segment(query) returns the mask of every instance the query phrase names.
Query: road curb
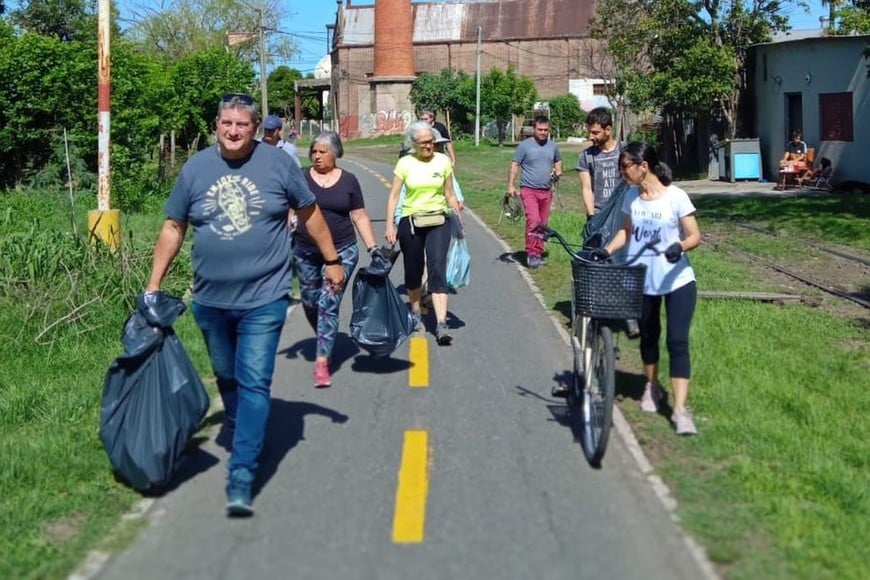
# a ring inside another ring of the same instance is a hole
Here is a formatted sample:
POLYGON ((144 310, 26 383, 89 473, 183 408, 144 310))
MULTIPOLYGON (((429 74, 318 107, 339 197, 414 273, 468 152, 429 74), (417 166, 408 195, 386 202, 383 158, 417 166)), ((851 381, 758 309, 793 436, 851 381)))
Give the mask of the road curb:
MULTIPOLYGON (((662 478, 656 474, 653 466, 646 456, 633 431, 618 406, 613 406, 613 425, 635 462, 642 476, 648 483, 670 517, 680 531, 687 550, 707 580, 719 580, 720 578, 702 546, 695 541, 683 528, 679 517, 676 512, 677 502, 662 478)), ((515 261, 515 266, 528 285, 567 346, 571 346, 570 336, 558 319, 550 313, 543 296, 529 272, 519 263, 515 261)), ((489 234, 498 242, 507 254, 515 251, 504 240, 470 209, 465 208, 462 213, 470 216, 489 234)))

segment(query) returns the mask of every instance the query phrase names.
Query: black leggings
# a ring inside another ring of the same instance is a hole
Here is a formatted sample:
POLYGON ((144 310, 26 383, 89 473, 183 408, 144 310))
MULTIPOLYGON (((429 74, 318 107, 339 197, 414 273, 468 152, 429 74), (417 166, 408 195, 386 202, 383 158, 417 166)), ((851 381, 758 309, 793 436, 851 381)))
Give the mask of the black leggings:
POLYGON ((428 267, 427 285, 429 293, 448 293, 448 287, 446 277, 447 256, 451 237, 451 228, 450 221, 446 220, 444 224, 432 227, 415 227, 411 232, 411 217, 402 217, 398 226, 398 240, 402 251, 405 277, 405 285, 408 290, 414 290, 422 287, 422 278, 424 267, 428 267))
POLYGON ((694 281, 664 296, 644 295, 641 318, 639 324, 641 333, 640 342, 640 352, 644 364, 655 364, 659 362, 659 340, 661 332, 661 322, 660 311, 663 298, 665 303, 667 324, 666 344, 670 358, 670 377, 691 378, 691 366, 689 348, 689 331, 697 299, 697 288, 694 281))

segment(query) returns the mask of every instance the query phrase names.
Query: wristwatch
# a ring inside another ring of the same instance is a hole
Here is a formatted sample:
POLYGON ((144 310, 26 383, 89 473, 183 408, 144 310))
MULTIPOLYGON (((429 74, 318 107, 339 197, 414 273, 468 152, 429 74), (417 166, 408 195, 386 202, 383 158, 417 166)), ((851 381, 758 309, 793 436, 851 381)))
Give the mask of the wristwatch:
POLYGON ((340 265, 342 264, 340 257, 338 257, 332 260, 324 260, 324 264, 327 266, 331 266, 340 265))

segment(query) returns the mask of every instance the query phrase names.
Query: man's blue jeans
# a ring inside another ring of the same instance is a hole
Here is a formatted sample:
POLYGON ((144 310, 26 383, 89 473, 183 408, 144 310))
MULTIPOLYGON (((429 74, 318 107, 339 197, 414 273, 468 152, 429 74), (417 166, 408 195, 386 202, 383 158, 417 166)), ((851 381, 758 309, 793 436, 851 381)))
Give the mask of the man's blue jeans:
POLYGON ((285 297, 263 306, 251 309, 220 309, 193 303, 192 311, 204 337, 225 409, 226 419, 229 425, 236 424, 231 455, 229 462, 229 471, 242 467, 256 472, 263 443, 270 405, 270 390, 279 340, 290 299, 285 297))

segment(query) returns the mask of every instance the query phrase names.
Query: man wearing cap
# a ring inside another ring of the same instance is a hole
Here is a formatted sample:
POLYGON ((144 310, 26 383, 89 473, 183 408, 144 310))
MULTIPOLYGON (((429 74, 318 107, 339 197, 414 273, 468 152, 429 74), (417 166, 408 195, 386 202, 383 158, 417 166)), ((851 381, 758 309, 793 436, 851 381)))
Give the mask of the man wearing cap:
POLYGON ((298 157, 297 150, 294 144, 283 139, 281 135, 283 127, 283 122, 281 118, 275 115, 268 115, 265 119, 263 125, 263 134, 262 141, 278 148, 282 150, 290 156, 297 166, 301 168, 301 163, 298 157))
POLYGON ((424 109, 419 112, 418 118, 427 123, 441 135, 444 141, 443 150, 438 151, 447 154, 451 161, 451 164, 455 171, 456 163, 456 157, 449 131, 445 125, 437 121, 434 111, 428 109, 424 109))
POLYGON ((262 449, 270 405, 270 391, 279 341, 289 302, 290 233, 288 227, 288 212, 293 208, 324 257, 326 281, 338 289, 344 282, 344 271, 325 221, 298 165, 286 162, 285 154, 254 139, 260 121, 251 95, 230 93, 220 102, 216 120, 216 144, 195 154, 184 164, 164 208, 166 217, 155 245, 152 270, 144 292, 159 292, 163 279, 182 246, 188 228, 193 231, 192 262, 194 271, 192 313, 202 332, 225 411, 223 432, 232 439, 226 486, 228 516, 252 516, 252 490, 262 449))

